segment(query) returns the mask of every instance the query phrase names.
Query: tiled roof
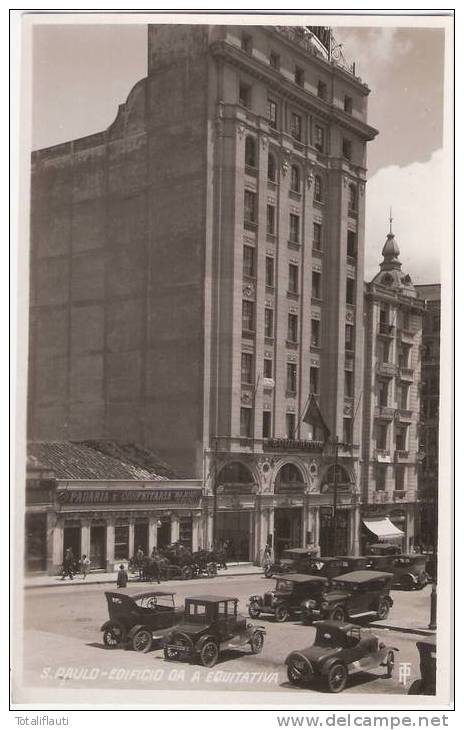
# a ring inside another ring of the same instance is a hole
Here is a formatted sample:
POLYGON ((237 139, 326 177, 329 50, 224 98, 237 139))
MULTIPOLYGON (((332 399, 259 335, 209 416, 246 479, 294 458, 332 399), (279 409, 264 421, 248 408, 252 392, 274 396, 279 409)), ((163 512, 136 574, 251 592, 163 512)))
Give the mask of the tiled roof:
POLYGON ((177 478, 172 469, 152 452, 135 444, 122 443, 111 441, 85 441, 81 442, 61 441, 37 441, 28 443, 28 457, 39 461, 41 465, 53 471, 57 479, 137 480, 158 481, 177 478))

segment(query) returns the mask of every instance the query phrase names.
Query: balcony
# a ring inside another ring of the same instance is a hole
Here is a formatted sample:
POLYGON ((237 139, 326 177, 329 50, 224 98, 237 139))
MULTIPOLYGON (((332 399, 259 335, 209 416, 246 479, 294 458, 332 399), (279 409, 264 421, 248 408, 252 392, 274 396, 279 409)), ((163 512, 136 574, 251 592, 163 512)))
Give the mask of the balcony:
POLYGON ((403 422, 408 422, 412 421, 413 414, 412 410, 403 408, 399 408, 396 412, 396 417, 398 421, 403 422))
POLYGON ((414 377, 414 369, 407 367, 400 366, 399 369, 399 375, 400 379, 412 382, 414 377))
POLYGON ((395 333, 395 326, 387 323, 381 322, 377 324, 377 334, 381 336, 384 336, 393 338, 395 333))
POLYGON ((377 373, 382 376, 393 377, 397 372, 397 367, 394 363, 388 362, 377 362, 377 373))
POLYGON ((397 449, 395 452, 394 459, 395 463, 400 464, 413 464, 416 460, 416 456, 415 452, 411 452, 408 450, 403 450, 397 449))
POLYGON ((403 502, 401 503, 410 502, 414 502, 418 501, 417 496, 417 490, 398 490, 394 489, 392 493, 392 498, 394 503, 403 502))
POLYGON ((249 219, 245 219, 244 222, 244 228, 247 230, 252 231, 256 231, 258 226, 256 222, 249 219))
POLYGON ((258 169, 250 165, 245 164, 245 174, 246 174, 253 177, 257 177, 258 173, 258 169))
POLYGON ((263 445, 264 449, 279 451, 313 451, 322 452, 324 445, 322 441, 313 441, 296 439, 280 438, 272 438, 268 439, 265 439, 263 445))
POLYGON ((384 449, 375 449, 374 452, 374 458, 377 462, 382 463, 391 463, 392 459, 390 450, 384 449))
POLYGON ((369 503, 378 504, 384 504, 388 502, 388 493, 384 491, 371 491, 368 497, 369 503))
POLYGON ((391 420, 394 418, 395 413, 395 409, 384 405, 379 405, 374 408, 374 418, 378 419, 391 420))

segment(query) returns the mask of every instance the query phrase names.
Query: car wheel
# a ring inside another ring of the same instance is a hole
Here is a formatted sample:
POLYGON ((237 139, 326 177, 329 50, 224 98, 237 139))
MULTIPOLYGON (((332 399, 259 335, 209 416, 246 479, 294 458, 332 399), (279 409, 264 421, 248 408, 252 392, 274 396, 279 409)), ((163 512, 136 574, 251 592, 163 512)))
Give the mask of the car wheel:
POLYGON ((258 619, 261 613, 258 602, 256 601, 252 601, 249 606, 248 609, 249 616, 253 619, 258 619))
POLYGON ((275 611, 275 618, 276 622, 282 623, 286 621, 289 617, 289 613, 288 609, 284 606, 278 606, 275 611))
POLYGON ((271 578, 273 574, 273 571, 272 566, 269 565, 264 568, 264 576, 267 578, 271 578))
POLYGON ((103 635, 103 642, 106 648, 113 649, 119 647, 122 643, 122 632, 119 626, 110 626, 104 630, 103 635))
POLYGON ((192 579, 193 575, 193 571, 191 566, 187 565, 186 565, 182 567, 181 572, 181 576, 182 580, 188 580, 192 579))
POLYGON ((400 586, 402 590, 406 590, 409 591, 413 590, 415 587, 414 581, 413 581, 412 577, 408 575, 405 575, 401 577, 400 582, 400 586))
POLYGON ((215 577, 217 574, 217 566, 214 564, 212 563, 207 566, 207 573, 208 577, 215 577))
POLYGON ((343 607, 341 606, 337 606, 339 607, 334 608, 330 614, 330 619, 334 621, 344 622, 345 618, 345 611, 343 607))
POLYGON ((389 651, 387 655, 386 662, 386 668, 387 678, 391 678, 393 674, 395 660, 394 653, 393 651, 389 651))
POLYGON ((300 659, 294 659, 290 661, 287 667, 287 676, 290 683, 297 686, 301 686, 309 683, 311 677, 311 673, 307 664, 300 659))
POLYGON ((136 633, 133 638, 133 649, 138 652, 145 653, 149 652, 152 646, 152 634, 150 630, 144 629, 139 629, 136 633))
POLYGON ((388 617, 390 609, 390 607, 387 601, 382 599, 379 603, 377 612, 377 616, 379 620, 384 620, 388 617))
POLYGON ((250 641, 251 651, 252 654, 258 654, 262 651, 264 643, 264 634, 260 631, 255 631, 250 641))
MULTIPOLYGON (((188 647, 192 652, 193 646, 192 642, 189 636, 183 633, 173 634, 169 643, 179 646, 188 647)), ((164 656, 166 660, 176 660, 183 657, 173 648, 168 645, 166 645, 164 649, 164 656)))
POLYGON ((217 662, 219 655, 219 649, 217 644, 212 640, 205 642, 199 653, 199 658, 202 665, 209 668, 213 667, 217 662))
POLYGON ((335 693, 341 692, 345 688, 348 676, 347 668, 344 664, 340 663, 334 663, 330 668, 327 675, 327 682, 330 692, 335 693))

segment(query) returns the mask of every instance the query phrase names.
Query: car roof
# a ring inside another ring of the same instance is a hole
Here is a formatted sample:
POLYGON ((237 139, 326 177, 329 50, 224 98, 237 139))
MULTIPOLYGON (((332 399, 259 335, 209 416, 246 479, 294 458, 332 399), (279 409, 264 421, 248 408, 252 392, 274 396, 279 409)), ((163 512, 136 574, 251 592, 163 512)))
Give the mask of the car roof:
POLYGON ((161 591, 149 591, 151 592, 146 592, 130 595, 129 597, 135 600, 146 597, 156 597, 169 596, 173 597, 175 594, 175 592, 161 591))
POLYGON ((286 580, 297 583, 310 582, 322 582, 327 580, 325 577, 309 575, 301 574, 296 574, 298 573, 293 574, 289 573, 290 574, 284 574, 281 576, 275 576, 277 580, 286 580))
POLYGON ((360 629, 360 627, 348 622, 342 622, 331 620, 324 620, 322 621, 314 621, 313 626, 319 629, 333 631, 341 631, 346 633, 354 628, 360 629))
POLYGON ((377 571, 367 570, 360 570, 344 574, 340 576, 338 576, 333 580, 338 580, 348 582, 356 583, 367 582, 367 581, 381 578, 393 578, 391 573, 377 571))
POLYGON ((206 603, 217 603, 227 601, 238 601, 237 597, 224 596, 212 595, 199 595, 195 596, 186 597, 186 601, 206 603))

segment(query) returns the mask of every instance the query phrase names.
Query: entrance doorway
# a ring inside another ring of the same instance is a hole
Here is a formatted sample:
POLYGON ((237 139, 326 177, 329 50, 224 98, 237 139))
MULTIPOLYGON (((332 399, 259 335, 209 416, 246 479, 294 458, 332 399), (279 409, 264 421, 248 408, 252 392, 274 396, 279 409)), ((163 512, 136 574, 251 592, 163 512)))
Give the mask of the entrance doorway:
POLYGON ((30 514, 26 516, 26 570, 33 572, 45 571, 47 567, 47 543, 46 534, 47 518, 46 514, 30 514))
POLYGON ((106 524, 96 524, 90 526, 90 555, 91 567, 97 569, 102 569, 106 568, 106 524))
POLYGON ((217 544, 226 551, 226 560, 230 562, 246 562, 250 560, 251 526, 251 511, 243 511, 225 512, 221 511, 216 513, 216 526, 215 531, 217 544))
POLYGON ((349 554, 349 523, 350 511, 345 509, 341 510, 337 510, 336 523, 335 550, 333 548, 333 520, 331 507, 322 507, 320 511, 320 540, 319 538, 321 556, 324 557, 335 555, 343 556, 349 554))
POLYGON ((159 549, 163 549, 167 547, 171 544, 171 523, 170 518, 161 518, 161 525, 157 529, 157 545, 159 549))
POLYGON ((148 520, 136 520, 134 527, 134 554, 136 554, 139 547, 141 547, 146 556, 148 552, 148 520))
POLYGON ((275 554, 277 559, 281 557, 283 550, 289 548, 302 547, 302 508, 294 508, 288 509, 280 508, 275 510, 274 515, 274 542, 275 554))
POLYGON ((79 560, 81 556, 81 529, 80 525, 65 525, 63 532, 63 556, 67 548, 71 548, 75 561, 79 560))

